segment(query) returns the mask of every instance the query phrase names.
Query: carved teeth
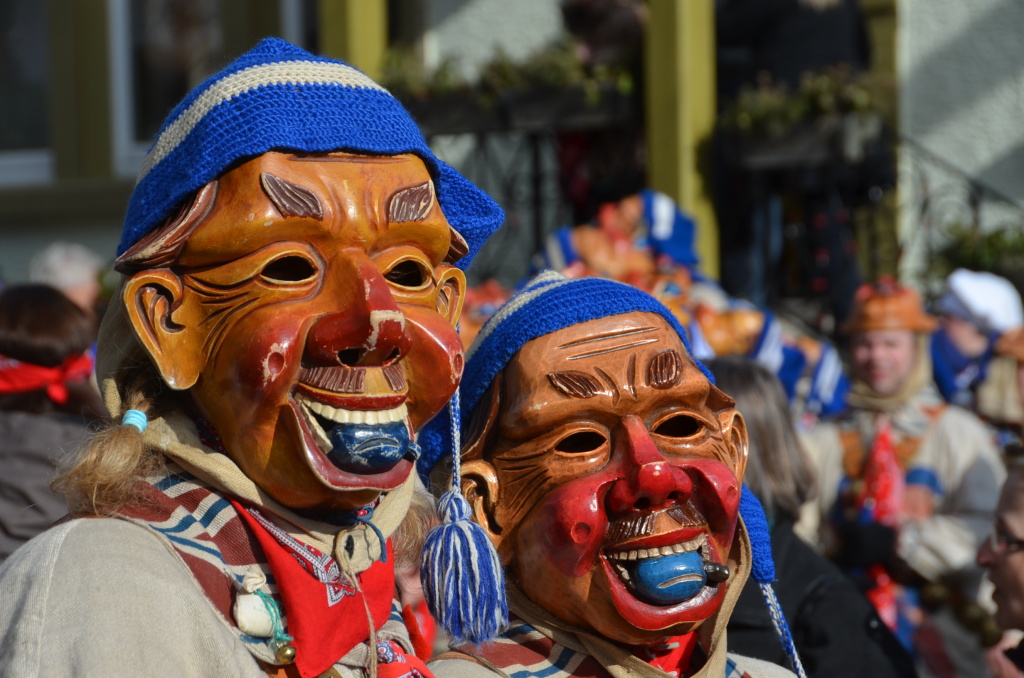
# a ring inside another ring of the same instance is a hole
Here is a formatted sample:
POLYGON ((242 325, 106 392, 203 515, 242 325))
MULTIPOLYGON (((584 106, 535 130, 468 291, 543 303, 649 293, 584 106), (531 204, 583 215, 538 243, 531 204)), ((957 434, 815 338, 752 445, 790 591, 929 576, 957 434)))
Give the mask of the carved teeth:
POLYGON ((311 433, 322 451, 326 453, 332 449, 333 445, 317 419, 311 415, 315 414, 324 419, 340 424, 350 423, 359 424, 380 424, 404 421, 408 415, 407 405, 403 404, 389 410, 367 411, 336 408, 304 397, 297 393, 295 399, 306 412, 306 420, 311 433))
POLYGON ((375 424, 380 424, 404 421, 408 415, 408 410, 406 404, 402 404, 397 407, 386 410, 349 410, 333 407, 307 398, 297 393, 296 400, 305 408, 325 419, 338 423, 375 424))
POLYGON ((667 546, 644 549, 615 551, 606 553, 608 558, 615 561, 632 561, 695 551, 703 548, 706 544, 707 535, 700 535, 688 541, 667 546))

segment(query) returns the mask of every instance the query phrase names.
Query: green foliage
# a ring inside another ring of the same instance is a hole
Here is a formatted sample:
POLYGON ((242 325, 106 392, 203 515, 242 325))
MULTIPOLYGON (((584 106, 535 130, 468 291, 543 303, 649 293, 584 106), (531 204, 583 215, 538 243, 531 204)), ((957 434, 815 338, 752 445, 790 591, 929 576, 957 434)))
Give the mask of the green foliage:
POLYGON ((587 73, 577 54, 574 42, 567 35, 545 49, 534 53, 522 61, 517 61, 499 47, 491 60, 481 68, 478 82, 471 84, 461 77, 456 60, 446 60, 432 72, 428 72, 413 52, 407 49, 392 48, 386 56, 382 84, 400 99, 425 99, 458 92, 473 92, 481 103, 487 104, 500 94, 508 91, 540 88, 583 87, 590 102, 596 104, 599 97, 602 83, 612 83, 621 94, 629 94, 633 88, 632 76, 623 66, 604 65, 587 73))
POLYGON ((978 227, 962 225, 953 225, 947 230, 948 242, 936 252, 930 261, 929 273, 938 278, 944 278, 958 268, 965 268, 978 271, 989 271, 1013 279, 1019 276, 1024 270, 1024 225, 1018 223, 982 233, 978 227))
POLYGON ((457 92, 470 90, 470 86, 459 72, 456 59, 445 59, 433 72, 428 73, 420 60, 411 50, 404 48, 391 48, 386 55, 381 82, 392 94, 401 99, 423 99, 457 92))
POLYGON ((890 80, 871 73, 855 73, 847 67, 841 66, 818 73, 805 73, 796 92, 792 93, 782 86, 776 86, 768 79, 764 79, 755 87, 743 87, 736 99, 721 115, 719 121, 720 126, 750 136, 773 139, 783 136, 799 124, 826 116, 851 113, 880 115, 889 118, 893 113, 894 90, 890 80))

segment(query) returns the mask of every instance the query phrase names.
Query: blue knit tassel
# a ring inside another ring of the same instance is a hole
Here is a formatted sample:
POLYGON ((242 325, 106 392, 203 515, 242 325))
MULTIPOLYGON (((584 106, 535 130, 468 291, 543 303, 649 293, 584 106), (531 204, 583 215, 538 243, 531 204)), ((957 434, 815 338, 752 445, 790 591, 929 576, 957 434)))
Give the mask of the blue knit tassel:
POLYGON ((744 483, 742 490, 740 505, 740 512, 751 543, 752 559, 751 577, 757 582, 767 606, 770 618, 793 670, 799 678, 807 678, 772 583, 776 577, 770 539, 770 533, 761 503, 744 483))
POLYGON ((439 500, 438 511, 442 524, 432 529, 426 537, 421 572, 421 581, 427 605, 439 626, 458 643, 480 644, 495 637, 507 627, 508 611, 502 566, 492 543, 482 528, 471 521, 471 507, 461 493, 459 435, 459 404, 457 391, 450 405, 454 452, 451 487, 439 500))

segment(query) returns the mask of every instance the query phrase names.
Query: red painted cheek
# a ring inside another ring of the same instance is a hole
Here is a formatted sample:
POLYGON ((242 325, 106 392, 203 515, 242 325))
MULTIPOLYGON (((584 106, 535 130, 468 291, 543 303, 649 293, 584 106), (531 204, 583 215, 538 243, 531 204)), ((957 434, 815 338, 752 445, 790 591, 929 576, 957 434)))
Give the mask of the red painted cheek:
POLYGON ((401 310, 406 315, 407 329, 411 339, 411 350, 403 360, 409 384, 409 408, 413 425, 417 429, 442 409, 454 393, 461 377, 464 365, 463 348, 460 338, 452 326, 446 320, 431 309, 402 305, 401 310))
POLYGON ((607 518, 601 506, 599 484, 595 482, 569 482, 550 494, 539 507, 541 516, 538 527, 544 541, 548 546, 547 552, 553 565, 567 577, 581 577, 592 569, 597 561, 607 525, 607 518))
POLYGON ((693 482, 692 500, 707 519, 712 530, 717 532, 728 533, 730 537, 735 525, 741 495, 739 482, 730 467, 720 461, 712 459, 692 458, 676 466, 684 469, 693 482))

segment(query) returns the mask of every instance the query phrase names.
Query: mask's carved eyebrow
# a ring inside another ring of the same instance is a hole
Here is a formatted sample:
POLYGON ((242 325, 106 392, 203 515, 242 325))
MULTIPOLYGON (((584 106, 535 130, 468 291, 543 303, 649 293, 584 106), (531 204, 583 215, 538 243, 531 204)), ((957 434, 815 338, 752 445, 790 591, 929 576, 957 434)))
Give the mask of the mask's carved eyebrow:
POLYGON ((595 378, 583 372, 577 371, 557 371, 547 375, 550 382, 557 391, 569 397, 585 399, 593 397, 599 394, 607 394, 595 378))
POLYGON ((261 173, 260 178, 261 187, 281 215, 285 217, 311 217, 322 221, 324 217, 324 210, 319 200, 313 192, 307 189, 268 173, 261 173))
POLYGON ((400 190, 393 194, 389 200, 387 211, 387 218, 390 223, 415 222, 425 219, 430 213, 434 203, 434 191, 432 181, 400 190))
POLYGON ((682 375, 682 359, 678 352, 673 349, 669 349, 658 353, 652 357, 647 366, 646 380, 649 386, 656 389, 668 389, 674 387, 680 382, 682 375))
MULTIPOLYGON (((432 210, 436 197, 433 182, 428 182, 398 191, 388 200, 387 215, 388 223, 416 222, 426 219, 432 210)), ((461 235, 453 227, 449 227, 450 239, 450 247, 444 258, 446 263, 454 263, 469 253, 469 245, 461 235)))
POLYGON ((652 326, 613 331, 560 345, 557 349, 568 349, 587 344, 591 344, 584 353, 569 356, 566 360, 576 360, 632 348, 657 342, 658 338, 644 338, 636 336, 657 330, 652 326), (592 345, 598 342, 614 341, 612 340, 627 339, 625 343, 598 345, 592 345))

